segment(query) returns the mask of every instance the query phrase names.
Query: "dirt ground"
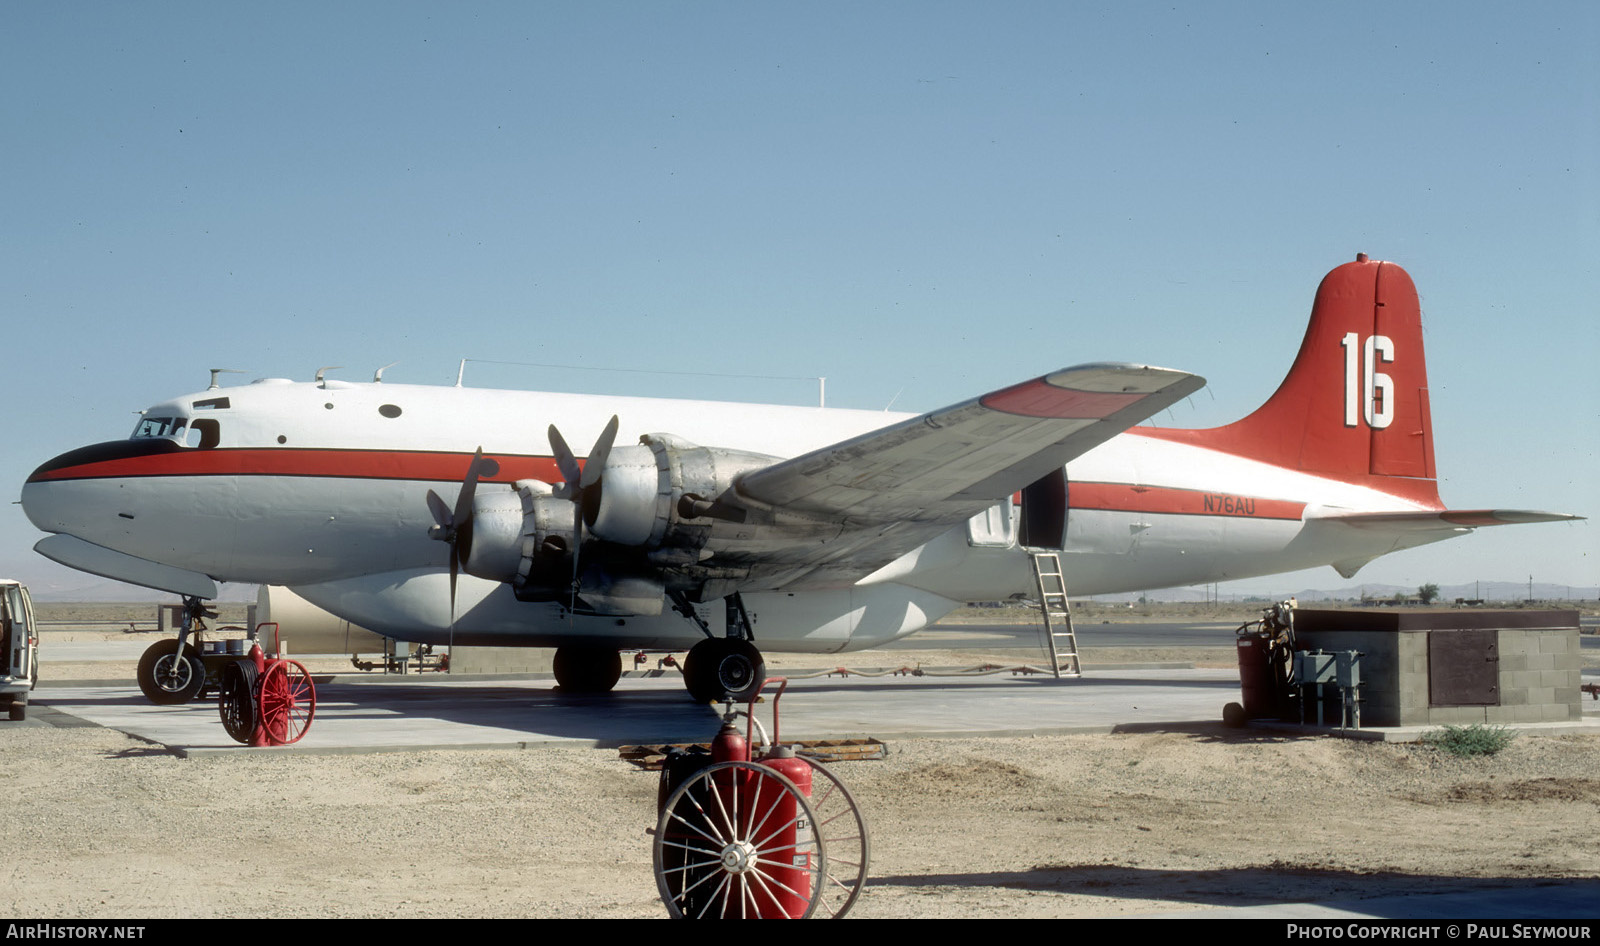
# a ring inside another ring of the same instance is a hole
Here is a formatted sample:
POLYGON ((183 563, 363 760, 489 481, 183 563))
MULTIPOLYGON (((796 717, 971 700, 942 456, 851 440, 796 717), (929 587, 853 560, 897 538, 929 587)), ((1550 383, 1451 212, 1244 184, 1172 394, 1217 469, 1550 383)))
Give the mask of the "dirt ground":
MULTIPOLYGON (((859 917, 1031 917, 1102 916, 1261 903, 1340 899, 1600 876, 1600 740, 1590 737, 1522 737, 1496 757, 1465 762, 1424 747, 1233 733, 1208 724, 1181 731, 1026 738, 897 741, 886 760, 836 766, 864 808, 873 844, 869 886, 852 914, 859 917)), ((13 915, 70 918, 219 916, 438 917, 663 917, 649 858, 657 777, 621 761, 612 750, 568 748, 333 755, 240 754, 184 759, 103 728, 10 729, 0 723, 0 780, 22 807, 10 824, 0 894, 13 915)))
MULTIPOLYGON (((1199 723, 1164 730, 1098 735, 896 741, 886 759, 835 766, 867 814, 873 847, 869 886, 852 914, 859 917, 1030 917, 1107 916, 1266 903, 1344 899, 1600 876, 1600 737, 1524 735, 1497 756, 1462 760, 1428 747, 1274 735, 1199 723)), ((619 760, 614 750, 571 748, 332 755, 252 753, 184 759, 116 732, 95 728, 27 728, 0 723, 0 780, 22 816, 9 819, 0 897, 14 915, 71 918, 219 916, 440 917, 661 917, 650 856, 657 776, 619 760)), ((94 664, 85 671, 97 677, 114 669, 94 664)))

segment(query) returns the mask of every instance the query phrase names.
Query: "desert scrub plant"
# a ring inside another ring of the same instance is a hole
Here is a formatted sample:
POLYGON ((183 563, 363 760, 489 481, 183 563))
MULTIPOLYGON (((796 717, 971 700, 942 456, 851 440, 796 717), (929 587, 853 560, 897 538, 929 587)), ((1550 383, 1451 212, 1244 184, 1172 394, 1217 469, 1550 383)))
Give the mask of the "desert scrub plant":
POLYGON ((1430 730, 1422 735, 1421 741, 1426 745, 1459 757, 1468 757, 1495 754, 1508 746, 1515 738, 1518 733, 1502 726, 1485 726, 1478 723, 1463 727, 1447 725, 1441 729, 1430 730))

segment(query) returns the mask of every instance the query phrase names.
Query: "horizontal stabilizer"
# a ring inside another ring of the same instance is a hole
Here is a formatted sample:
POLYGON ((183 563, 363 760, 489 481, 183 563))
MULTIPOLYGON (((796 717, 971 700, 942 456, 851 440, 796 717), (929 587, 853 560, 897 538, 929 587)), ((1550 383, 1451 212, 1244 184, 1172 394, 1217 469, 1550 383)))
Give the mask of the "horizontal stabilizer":
POLYGON ((1580 520, 1582 516, 1527 510, 1480 509, 1476 510, 1452 510, 1377 512, 1347 512, 1331 511, 1306 514, 1307 518, 1340 523, 1354 527, 1397 532, 1423 532, 1466 529, 1498 525, 1580 520))

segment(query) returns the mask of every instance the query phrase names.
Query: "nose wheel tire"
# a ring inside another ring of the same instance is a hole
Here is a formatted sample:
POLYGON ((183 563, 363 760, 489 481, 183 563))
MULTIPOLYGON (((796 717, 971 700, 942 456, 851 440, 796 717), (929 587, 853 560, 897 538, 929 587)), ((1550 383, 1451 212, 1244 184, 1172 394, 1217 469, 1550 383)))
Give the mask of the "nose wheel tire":
POLYGON ((137 679, 140 689, 151 702, 160 705, 181 705, 199 696, 205 681, 205 667, 198 654, 192 646, 185 646, 183 655, 178 654, 178 640, 166 639, 157 642, 146 649, 138 664, 137 679))
POLYGON ((823 840, 812 827, 817 821, 815 810, 794 783, 777 771, 749 762, 725 762, 706 767, 681 784, 666 801, 654 835, 653 862, 661 898, 673 918, 745 918, 768 917, 811 918, 821 901, 828 870, 823 840))
POLYGON ((700 641, 686 655, 684 666, 685 685, 696 702, 747 702, 754 698, 765 680, 764 658, 753 644, 742 639, 717 638, 700 641))

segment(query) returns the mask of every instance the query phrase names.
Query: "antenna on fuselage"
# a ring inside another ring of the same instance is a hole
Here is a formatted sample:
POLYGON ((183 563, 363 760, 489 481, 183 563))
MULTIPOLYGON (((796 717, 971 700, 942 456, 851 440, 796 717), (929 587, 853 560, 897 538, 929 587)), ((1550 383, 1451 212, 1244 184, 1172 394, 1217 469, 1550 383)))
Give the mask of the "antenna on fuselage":
POLYGON ((220 373, 238 373, 242 374, 247 372, 239 369, 213 368, 208 370, 210 371, 210 381, 207 390, 220 389, 219 378, 220 373))
POLYGON ((325 372, 332 370, 342 370, 343 366, 324 366, 317 370, 314 380, 317 383, 323 383, 325 379, 325 372))
POLYGON ((388 364, 376 370, 373 380, 374 383, 382 383, 382 374, 388 367, 392 367, 399 362, 397 361, 388 364))

